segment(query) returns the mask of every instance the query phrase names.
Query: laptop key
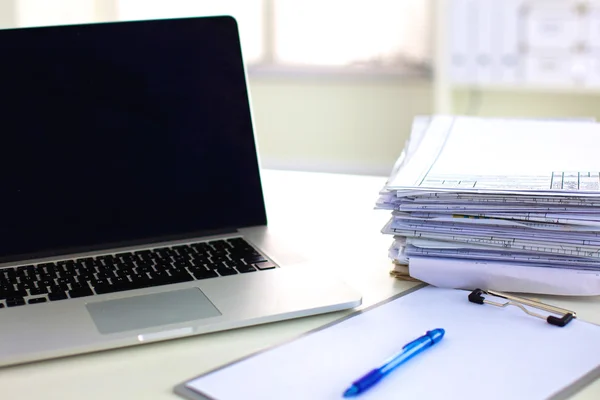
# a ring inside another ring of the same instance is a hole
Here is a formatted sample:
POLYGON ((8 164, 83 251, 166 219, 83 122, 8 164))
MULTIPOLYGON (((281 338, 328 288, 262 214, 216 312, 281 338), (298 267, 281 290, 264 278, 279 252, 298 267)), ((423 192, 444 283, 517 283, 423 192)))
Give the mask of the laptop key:
POLYGON ((139 284, 141 284, 145 282, 148 282, 150 279, 146 273, 136 273, 138 274, 134 274, 130 275, 130 276, 132 283, 139 284))
POLYGON ((35 304, 40 303, 47 302, 47 299, 42 297, 38 298, 33 298, 28 300, 28 304, 35 304))
POLYGON ((58 293, 67 292, 65 291, 69 289, 64 289, 63 288, 54 284, 47 286, 47 288, 50 293, 58 293))
POLYGON ((109 285, 108 280, 102 279, 95 279, 90 281, 91 285, 95 288, 96 286, 100 286, 109 285))
POLYGON ((228 257, 224 256, 212 256, 211 258, 210 256, 210 261, 214 263, 221 264, 224 262, 229 261, 231 261, 228 257))
POLYGON ((87 282, 92 280, 93 278, 94 280, 94 274, 90 272, 85 272, 78 276, 79 281, 82 282, 87 282))
POLYGON ((12 282, 16 281, 17 275, 16 271, 13 267, 12 269, 6 269, 1 271, 4 273, 4 276, 8 281, 12 282))
POLYGON ((136 289, 134 288, 133 288, 128 285, 111 285, 107 283, 106 283, 102 285, 95 285, 94 287, 94 291, 98 294, 103 294, 129 290, 136 289))
POLYGON ((29 290, 30 295, 37 295, 46 294, 47 292, 47 291, 46 287, 31 287, 29 290))
POLYGON ((224 240, 217 240, 209 242, 211 247, 218 249, 222 249, 232 247, 224 240))
POLYGON ((103 272, 98 272, 96 275, 99 280, 106 280, 110 278, 114 278, 116 275, 111 271, 101 271, 103 272))
POLYGON ((220 274, 218 275, 225 276, 234 275, 238 273, 235 269, 231 268, 220 267, 222 268, 217 268, 216 271, 220 274))
POLYGON ((219 276, 215 271, 206 269, 202 267, 198 268, 192 269, 192 273, 195 278, 199 280, 217 277, 219 276))
POLYGON ((209 269, 215 270, 215 269, 223 267, 223 264, 221 263, 214 263, 208 262, 204 265, 209 269))
POLYGON ((152 280, 157 282, 162 281, 169 277, 168 273, 164 270, 164 266, 159 266, 156 271, 147 273, 151 279, 152 280))
POLYGON ((49 294, 48 295, 48 299, 51 301, 56 301, 63 300, 68 298, 67 294, 64 292, 53 292, 49 294))
POLYGON ((71 282, 69 285, 71 290, 76 290, 82 288, 87 288, 90 286, 86 283, 88 282, 82 282, 78 281, 76 282, 71 282))
POLYGON ((197 266, 209 263, 209 259, 208 256, 201 255, 197 255, 193 260, 190 260, 190 264, 196 266, 197 266))
POLYGON ((63 283, 58 283, 54 286, 56 287, 60 290, 57 291, 64 292, 65 292, 69 290, 69 288, 67 284, 63 283))
POLYGON ((142 266, 138 266, 136 269, 138 273, 142 273, 144 274, 149 272, 153 272, 155 271, 153 267, 149 265, 140 265, 142 266))
POLYGON ((111 278, 112 285, 125 286, 131 282, 128 279, 121 276, 120 276, 118 277, 111 278))
POLYGON ((182 274, 169 275, 165 272, 154 272, 149 274, 151 278, 145 278, 141 280, 135 280, 118 283, 111 285, 107 283, 99 285, 93 283, 94 289, 97 294, 101 294, 152 287, 184 282, 193 280, 193 278, 186 270, 185 274, 181 273, 182 274))
POLYGON ((239 264, 235 265, 235 267, 240 273, 244 273, 253 272, 257 271, 255 267, 251 265, 242 264, 239 264))
POLYGON ((180 283, 189 281, 193 281, 195 279, 186 271, 181 273, 176 273, 163 279, 164 282, 167 282, 164 284, 169 284, 180 283))
POLYGON ((264 262, 252 264, 260 270, 263 270, 272 269, 276 267, 275 264, 272 263, 268 261, 264 262))
POLYGON ((6 303, 7 307, 11 307, 20 306, 25 304, 25 302, 24 298, 20 297, 18 298, 12 298, 6 299, 6 303))
POLYGON ((244 257, 244 261, 248 264, 263 263, 261 262, 269 261, 261 255, 257 255, 259 256, 254 256, 244 257))
POLYGON ((91 296, 94 294, 92 290, 88 287, 83 287, 72 290, 69 291, 68 294, 70 298, 77 298, 82 297, 91 296))
POLYGON ((43 279, 39 281, 38 282, 38 286, 51 286, 55 285, 54 280, 49 278, 47 279, 43 279))
POLYGON ((19 298, 27 296, 27 292, 24 290, 16 290, 12 289, 4 290, 0 289, 0 300, 4 299, 15 298, 19 298))
POLYGON ((68 284, 69 284, 76 281, 73 280, 64 278, 60 278, 56 279, 56 285, 57 285, 64 288, 64 290, 68 290, 68 284))

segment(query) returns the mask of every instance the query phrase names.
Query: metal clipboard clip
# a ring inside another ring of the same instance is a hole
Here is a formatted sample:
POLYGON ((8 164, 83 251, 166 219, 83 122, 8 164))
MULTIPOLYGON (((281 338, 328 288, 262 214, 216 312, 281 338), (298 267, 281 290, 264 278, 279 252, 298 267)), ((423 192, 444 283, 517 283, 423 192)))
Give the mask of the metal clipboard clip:
POLYGON ((529 315, 544 319, 550 324, 561 327, 566 326, 572 319, 576 318, 576 312, 549 305, 539 302, 490 290, 475 289, 468 296, 470 302, 478 304, 488 304, 503 308, 510 305, 516 306, 529 315), (527 306, 543 310, 553 314, 560 315, 560 317, 553 315, 545 316, 528 310, 525 306, 527 306), (489 295, 510 300, 504 303, 497 302, 485 299, 483 295, 489 295))

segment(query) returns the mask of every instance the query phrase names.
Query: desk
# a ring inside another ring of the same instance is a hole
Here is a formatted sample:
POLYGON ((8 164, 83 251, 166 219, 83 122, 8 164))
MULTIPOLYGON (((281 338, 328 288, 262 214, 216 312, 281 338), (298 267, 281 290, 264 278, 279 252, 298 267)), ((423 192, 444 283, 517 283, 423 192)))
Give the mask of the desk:
MULTIPOLYGON (((176 400, 180 398, 172 393, 172 387, 177 383, 266 347, 280 343, 346 315, 348 311, 329 314, 169 341, 0 369, 0 397, 7 400, 28 399, 60 399, 117 400, 121 399, 176 400)), ((414 286, 414 283, 398 281, 388 275, 391 265, 386 253, 392 238, 379 232, 389 217, 389 212, 372 210, 378 193, 385 181, 384 177, 353 176, 302 172, 264 171, 263 178, 270 230, 304 247, 306 256, 323 260, 363 294, 363 308, 414 286)), ((576 310, 581 318, 600 324, 600 298, 584 298, 553 299, 537 296, 557 305, 576 310)), ((595 400, 600 398, 600 379, 575 396, 575 400, 595 400)))

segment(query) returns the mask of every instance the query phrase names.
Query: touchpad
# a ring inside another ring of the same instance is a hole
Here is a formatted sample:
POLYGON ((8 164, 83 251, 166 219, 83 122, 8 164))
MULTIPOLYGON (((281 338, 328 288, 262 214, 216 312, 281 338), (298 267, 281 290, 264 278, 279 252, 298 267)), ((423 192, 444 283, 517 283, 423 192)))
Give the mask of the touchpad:
POLYGON ((127 298, 88 303, 86 306, 99 332, 103 334, 108 334, 133 330, 138 330, 151 327, 184 322, 222 315, 199 288, 191 288, 160 293, 135 296, 127 298))

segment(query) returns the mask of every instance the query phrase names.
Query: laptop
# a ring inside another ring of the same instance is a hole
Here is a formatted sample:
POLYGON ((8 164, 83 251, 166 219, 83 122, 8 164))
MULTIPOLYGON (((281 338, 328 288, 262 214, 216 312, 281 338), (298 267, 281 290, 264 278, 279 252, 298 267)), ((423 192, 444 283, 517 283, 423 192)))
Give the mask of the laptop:
POLYGON ((322 267, 302 256, 302 249, 286 250, 294 245, 269 233, 245 70, 236 20, 228 16, 205 17, 10 29, 0 31, 0 124, 0 233, 0 366, 4 366, 159 341, 351 308, 361 304, 361 295, 338 278, 326 274, 322 267))

